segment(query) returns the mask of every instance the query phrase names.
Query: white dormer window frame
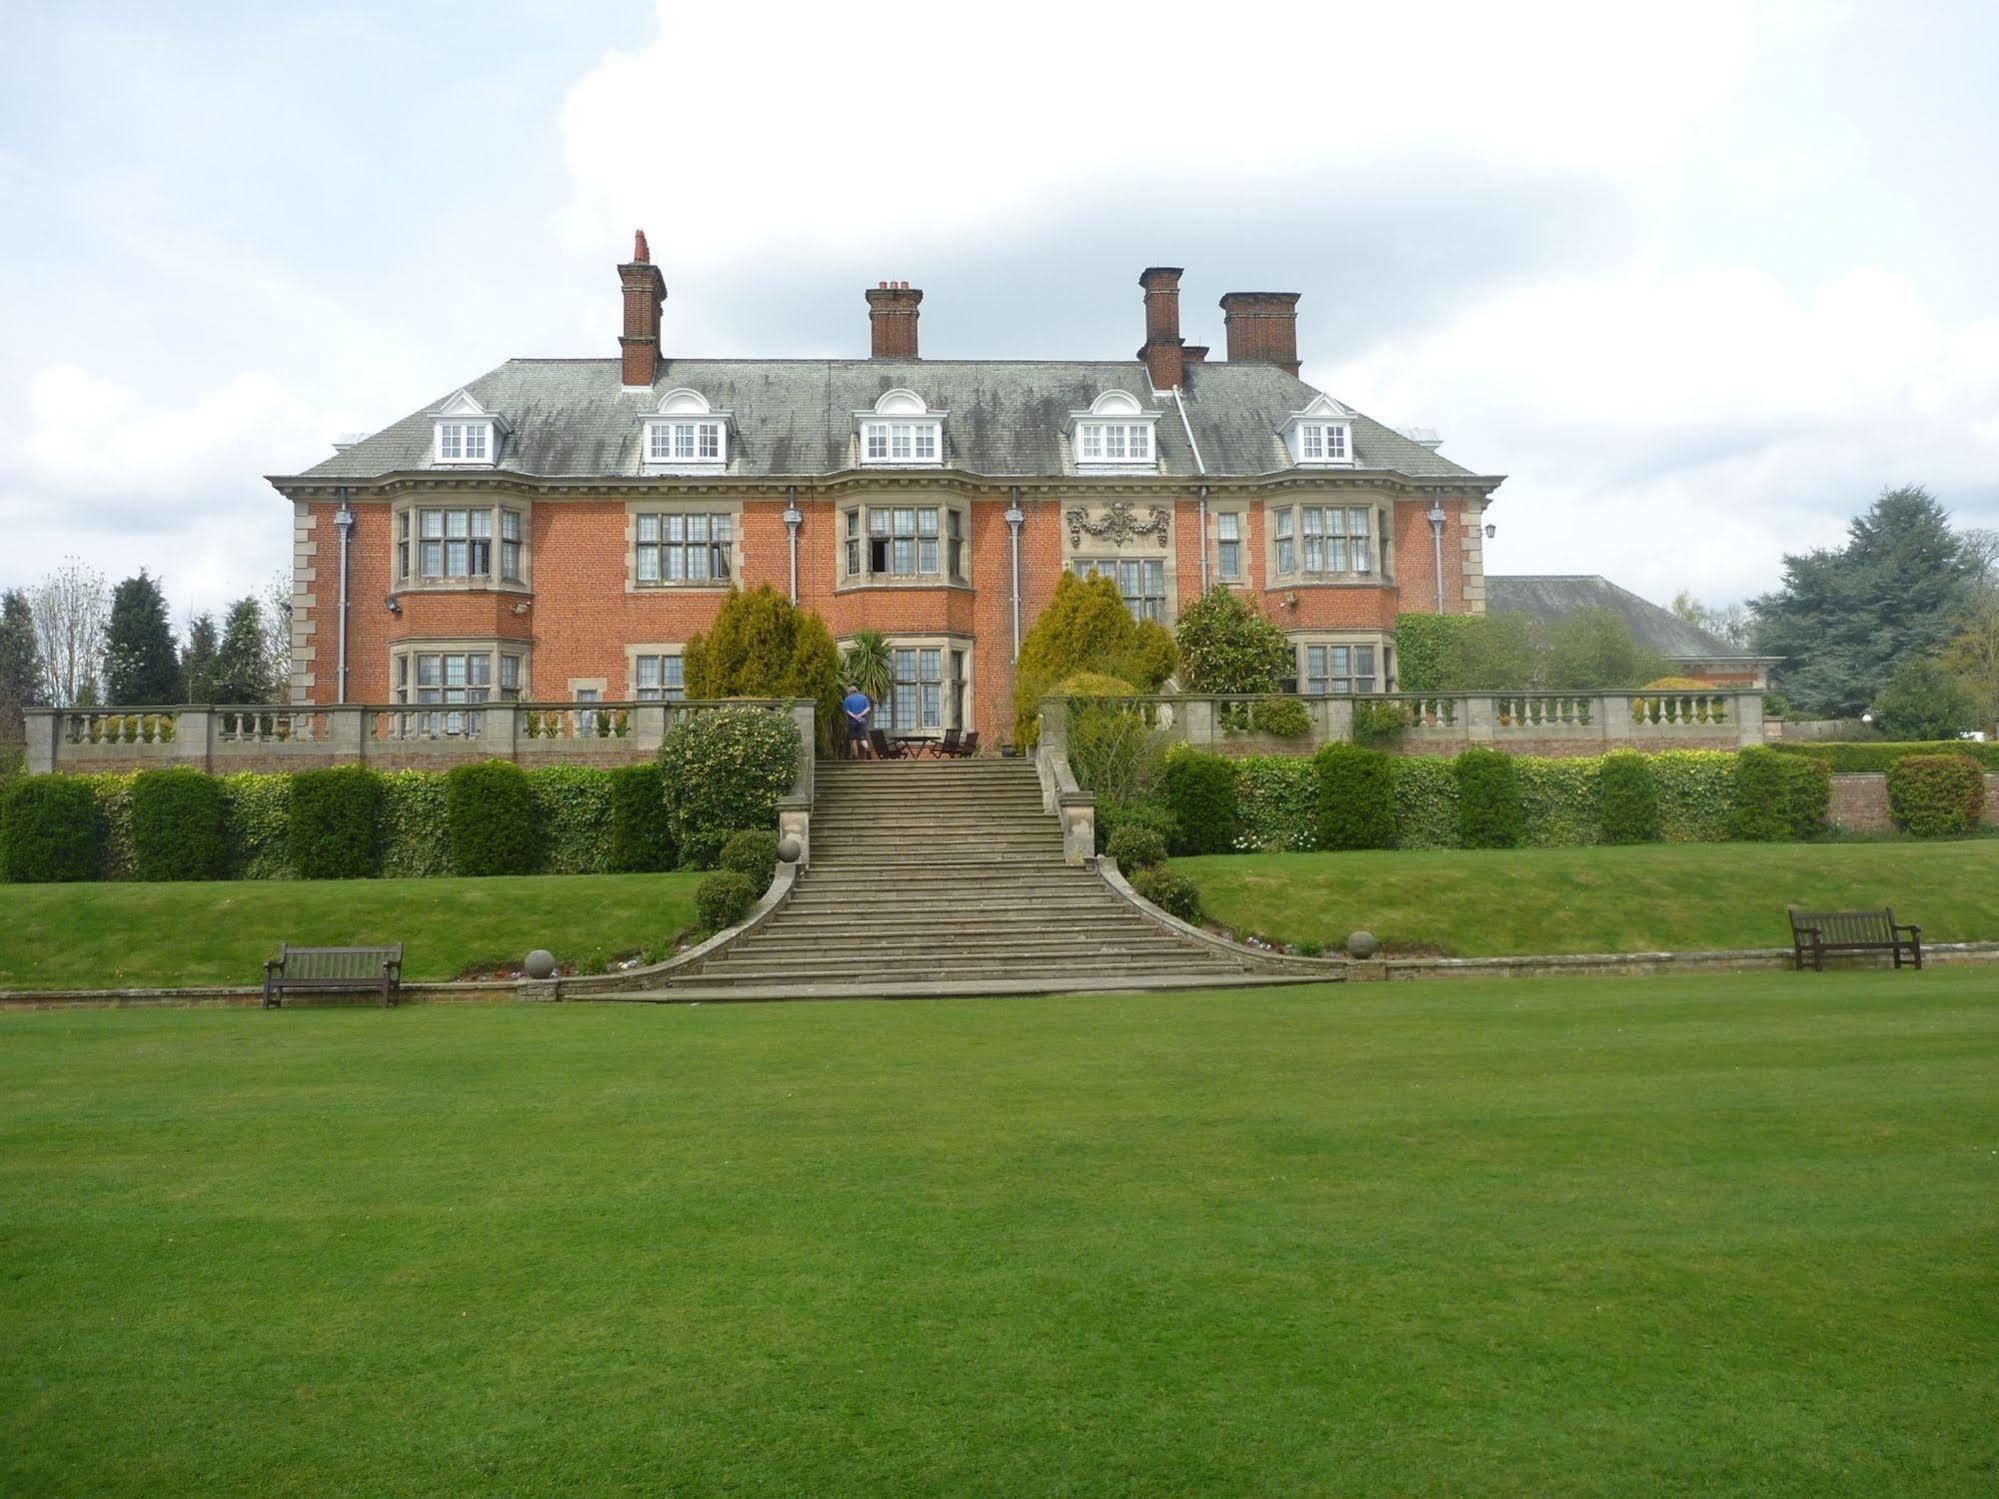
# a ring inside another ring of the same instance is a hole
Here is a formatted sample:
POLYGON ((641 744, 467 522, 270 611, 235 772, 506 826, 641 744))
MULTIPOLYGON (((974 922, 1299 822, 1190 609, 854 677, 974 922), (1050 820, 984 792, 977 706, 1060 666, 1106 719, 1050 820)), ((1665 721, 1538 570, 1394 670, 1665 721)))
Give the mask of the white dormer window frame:
POLYGON ((453 467, 493 467, 506 423, 497 414, 486 411, 468 392, 462 390, 435 410, 432 465, 453 467))
POLYGON ((899 388, 885 393, 871 409, 854 413, 859 424, 861 464, 871 467, 941 467, 943 463, 943 424, 949 412, 931 411, 921 397, 912 391, 899 388))
POLYGON ((660 401, 656 414, 649 414, 642 419, 640 457, 642 470, 647 473, 699 473, 724 471, 728 464, 732 413, 713 410, 706 398, 696 391, 682 389, 668 392, 660 401))
POLYGON ((1352 426, 1354 412, 1322 394, 1303 410, 1290 415, 1283 435, 1295 465, 1301 467, 1352 467, 1356 464, 1352 426))
POLYGON ((1154 471, 1157 467, 1156 426, 1162 413, 1146 410, 1132 393, 1115 388, 1100 395, 1087 411, 1070 412, 1070 434, 1074 461, 1079 469, 1126 471, 1154 471))

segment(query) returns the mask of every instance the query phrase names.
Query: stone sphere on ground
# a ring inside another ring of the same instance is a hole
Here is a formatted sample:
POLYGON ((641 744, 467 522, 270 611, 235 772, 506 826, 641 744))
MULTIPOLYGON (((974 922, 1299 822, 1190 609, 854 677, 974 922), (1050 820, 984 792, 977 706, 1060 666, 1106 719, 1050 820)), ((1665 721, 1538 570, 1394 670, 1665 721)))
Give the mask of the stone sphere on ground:
POLYGON ((1347 953, 1352 957, 1358 959, 1372 958, 1379 950, 1380 944, 1374 935, 1364 930, 1358 930, 1351 934, 1345 944, 1347 953))
POLYGON ((797 860, 802 852, 800 842, 794 837, 787 835, 779 839, 776 848, 777 858, 782 862, 791 863, 797 860))
POLYGON ((524 970, 531 979, 544 980, 553 976, 556 968, 556 962, 552 953, 544 949, 536 949, 527 954, 524 964, 524 970))

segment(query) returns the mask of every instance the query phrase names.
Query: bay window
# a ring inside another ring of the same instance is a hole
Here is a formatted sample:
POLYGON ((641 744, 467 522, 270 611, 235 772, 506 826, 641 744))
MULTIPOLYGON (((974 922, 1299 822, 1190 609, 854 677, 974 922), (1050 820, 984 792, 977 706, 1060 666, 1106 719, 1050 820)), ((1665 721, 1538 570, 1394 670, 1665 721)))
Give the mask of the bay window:
POLYGON ((411 507, 395 512, 395 568, 397 584, 490 583, 494 578, 496 526, 498 533, 498 580, 510 583, 523 582, 525 527, 522 512, 504 507, 483 506, 475 507, 411 507))
POLYGON ((1273 572, 1278 576, 1329 577, 1367 577, 1375 572, 1371 506, 1306 505, 1281 507, 1271 512, 1273 572))
POLYGON ((844 570, 851 581, 906 578, 964 580, 963 513, 937 505, 869 506, 848 510, 843 518, 844 570))
POLYGON ((440 644, 436 647, 422 646, 400 647, 392 654, 391 677, 395 701, 431 711, 406 716, 406 727, 424 735, 479 733, 480 717, 475 706, 490 701, 517 701, 522 697, 524 684, 524 653, 501 645, 440 644))
POLYGON ((1323 644, 1307 643, 1300 648, 1301 663, 1300 682, 1302 691, 1308 695, 1372 693, 1376 690, 1376 647, 1370 644, 1323 644))

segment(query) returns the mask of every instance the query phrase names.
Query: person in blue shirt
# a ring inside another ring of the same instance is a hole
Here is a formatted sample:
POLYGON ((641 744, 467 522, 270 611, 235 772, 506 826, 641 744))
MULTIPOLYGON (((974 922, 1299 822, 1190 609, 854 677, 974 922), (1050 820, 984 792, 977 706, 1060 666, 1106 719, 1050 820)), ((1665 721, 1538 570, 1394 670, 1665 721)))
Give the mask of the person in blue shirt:
POLYGON ((855 687, 842 702, 844 713, 849 758, 859 758, 863 756, 869 730, 873 704, 866 694, 855 687))

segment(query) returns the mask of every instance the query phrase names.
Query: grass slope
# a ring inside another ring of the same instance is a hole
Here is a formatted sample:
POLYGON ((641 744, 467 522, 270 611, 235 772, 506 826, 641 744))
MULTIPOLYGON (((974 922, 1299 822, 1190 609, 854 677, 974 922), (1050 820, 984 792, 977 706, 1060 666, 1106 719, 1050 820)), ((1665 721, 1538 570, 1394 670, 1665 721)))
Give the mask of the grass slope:
POLYGON ((1998 1458, 1999 1010, 1989 973, 1959 972, 1376 986, 1209 996, 945 1004, 38 1013, 0 1019, 0 1492, 1086 1494, 1374 1492, 1988 1494, 1998 1458))
POLYGON ((589 961, 664 942, 694 922, 693 893, 698 874, 539 876, 510 878, 0 886, 0 988, 90 988, 259 983, 264 962, 282 943, 340 945, 403 940, 406 979, 451 979, 471 965, 519 960, 531 947, 546 946, 564 960, 589 961))
POLYGON ((1337 947, 1357 927, 1371 931, 1395 952, 1472 956, 1789 946, 1786 905, 1850 908, 1893 905, 1900 919, 1922 924, 1925 941, 1999 940, 1999 839, 1948 842, 1674 845, 1450 852, 1367 852, 1231 855, 1173 860, 1172 867, 1196 882, 1211 918, 1240 931, 1288 943, 1314 941, 1337 947))

